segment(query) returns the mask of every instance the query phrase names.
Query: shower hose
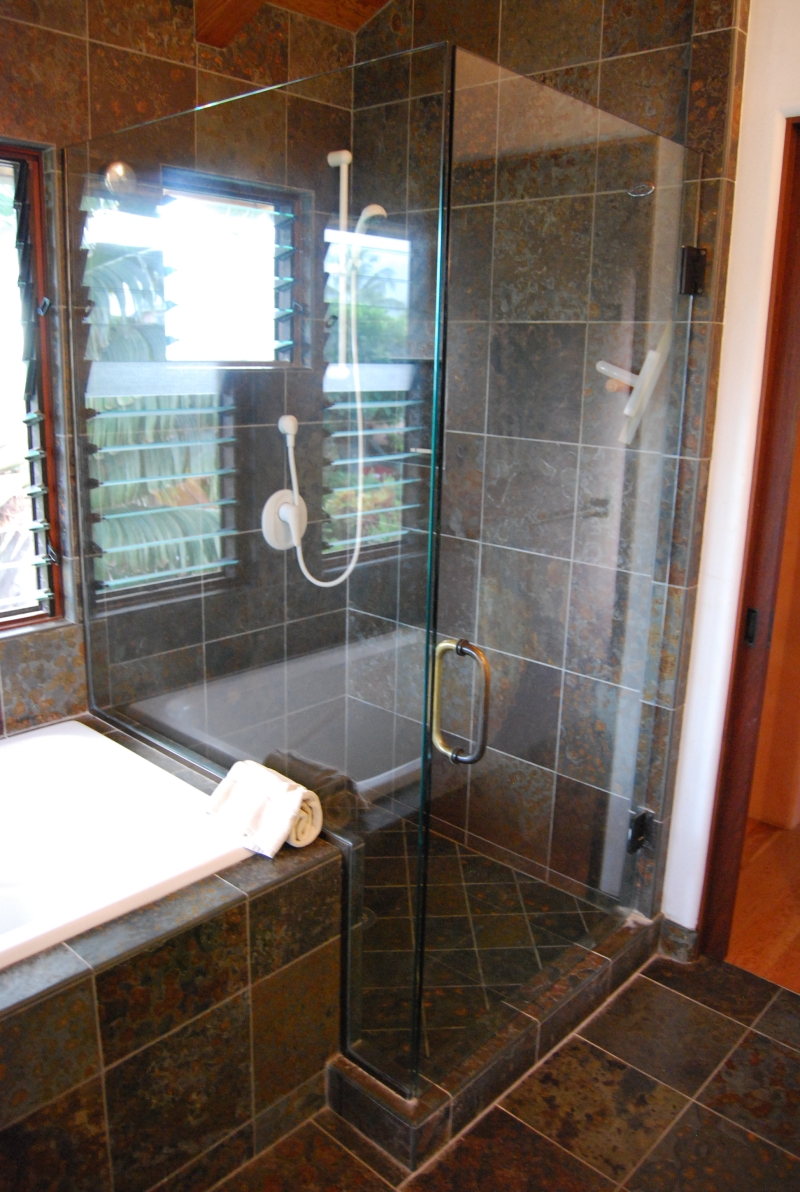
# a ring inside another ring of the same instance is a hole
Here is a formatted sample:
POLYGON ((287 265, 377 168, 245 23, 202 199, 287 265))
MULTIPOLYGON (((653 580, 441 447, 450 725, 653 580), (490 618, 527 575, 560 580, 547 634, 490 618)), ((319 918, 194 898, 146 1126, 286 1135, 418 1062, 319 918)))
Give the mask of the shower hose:
MULTIPOLYGON (((278 515, 289 528, 299 567, 304 577, 311 583, 320 588, 330 588, 345 582, 353 572, 360 555, 362 536, 364 483, 364 422, 357 336, 358 332, 357 313, 357 280, 360 251, 356 243, 349 265, 350 281, 350 314, 352 374, 355 397, 357 430, 357 490, 355 542, 352 556, 345 570, 334 579, 327 581, 319 580, 310 573, 304 559, 300 529, 299 488, 295 455, 295 438, 298 426, 297 420, 291 415, 281 417, 278 430, 285 434, 293 497, 293 502, 282 505, 278 515)), ((371 204, 362 211, 356 226, 357 237, 368 219, 379 216, 386 217, 385 209, 376 204, 371 204)), ((344 317, 344 311, 340 311, 339 318, 344 317)), ((342 241, 341 252, 346 250, 342 241)))

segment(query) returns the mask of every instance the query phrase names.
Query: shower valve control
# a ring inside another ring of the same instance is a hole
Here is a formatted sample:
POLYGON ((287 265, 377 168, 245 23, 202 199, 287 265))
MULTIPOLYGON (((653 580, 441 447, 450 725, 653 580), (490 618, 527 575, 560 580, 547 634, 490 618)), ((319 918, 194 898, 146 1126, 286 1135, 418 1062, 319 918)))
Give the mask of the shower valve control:
POLYGON ((292 512, 296 511, 298 533, 300 540, 304 536, 308 521, 307 508, 303 497, 299 496, 295 505, 295 496, 290 488, 274 492, 263 506, 261 522, 262 533, 267 543, 275 549, 285 551, 291 549, 293 545, 292 531, 287 516, 281 514, 285 507, 291 507, 292 512))

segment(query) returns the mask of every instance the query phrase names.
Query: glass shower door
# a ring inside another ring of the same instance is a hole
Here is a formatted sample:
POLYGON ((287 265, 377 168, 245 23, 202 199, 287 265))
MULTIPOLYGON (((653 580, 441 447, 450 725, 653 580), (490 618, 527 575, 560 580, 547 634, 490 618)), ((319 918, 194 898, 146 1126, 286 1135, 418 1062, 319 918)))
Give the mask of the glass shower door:
POLYGON ((246 95, 73 147, 66 153, 72 297, 72 330, 86 621, 93 707, 122 728, 156 742, 218 776, 239 759, 255 759, 318 791, 327 825, 347 855, 349 903, 342 978, 348 992, 342 1047, 407 1094, 414 1088, 413 1023, 418 855, 426 782, 426 687, 431 661, 436 556, 432 532, 441 378, 441 284, 446 212, 442 203, 449 110, 449 53, 441 46, 246 95), (388 939, 402 1022, 390 1028, 372 992, 388 939), (400 883, 385 892, 392 908, 365 903, 363 885, 376 867, 400 883))

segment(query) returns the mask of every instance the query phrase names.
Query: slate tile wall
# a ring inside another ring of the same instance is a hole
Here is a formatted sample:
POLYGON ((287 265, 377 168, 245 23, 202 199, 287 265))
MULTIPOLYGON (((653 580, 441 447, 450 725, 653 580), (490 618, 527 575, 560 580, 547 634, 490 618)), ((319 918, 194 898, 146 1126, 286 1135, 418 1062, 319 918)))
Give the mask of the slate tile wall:
MULTIPOLYGON (((353 62, 354 36, 330 25, 266 3, 223 51, 195 42, 193 0, 1 0, 0 5, 0 138, 60 147, 264 86, 348 66, 353 62)), ((64 558, 62 562, 66 622, 0 638, 0 735, 79 713, 87 704, 82 630, 77 627, 81 604, 77 552, 72 420, 69 402, 68 360, 63 338, 66 317, 60 201, 61 177, 57 154, 48 154, 46 164, 51 240, 49 259, 55 303, 48 318, 56 352, 57 461, 64 558)), ((275 150, 308 139, 308 125, 317 122, 314 103, 305 107, 299 93, 290 114, 274 121, 274 96, 253 104, 246 121, 235 120, 229 107, 208 118, 198 147, 200 168, 223 167, 237 174, 274 165, 275 150), (280 147, 275 144, 276 127, 281 129, 280 147)), ((129 659, 118 637, 113 664, 133 663, 119 673, 118 697, 165 688, 164 673, 177 666, 181 682, 203 671, 191 654, 170 655, 149 667, 134 652, 129 659)), ((104 635, 92 642, 97 677, 96 696, 102 706, 113 698, 108 682, 109 649, 104 635)), ((298 88, 309 100, 350 108, 349 86, 340 80, 311 92, 298 88)), ((256 609, 246 595, 243 633, 283 620, 283 584, 280 611, 256 609)), ((192 621, 192 609, 172 607, 171 612, 192 621)), ((272 424, 283 411, 282 381, 278 410, 268 416, 272 424)), ((314 606, 293 615, 306 617, 318 611, 314 606)), ((349 137, 349 113, 340 136, 349 137)))
MULTIPOLYGON (((497 96, 490 85, 462 119, 461 133, 476 150, 454 167, 449 296, 447 439, 443 510, 441 632, 475 634, 490 650, 494 678, 489 756, 471 775, 469 790, 441 774, 441 815, 454 831, 473 832, 498 853, 524 853, 528 867, 552 865, 552 880, 598 881, 615 736, 630 714, 628 688, 643 685, 633 779, 634 801, 655 813, 651 846, 640 854, 629 898, 647 914, 659 909, 698 572, 718 370, 748 6, 735 0, 661 0, 656 4, 610 0, 502 0, 498 3, 391 0, 355 38, 358 59, 448 36, 461 47, 690 148, 682 243, 698 243, 709 254, 706 292, 695 300, 688 331, 686 397, 671 402, 662 476, 626 468, 617 509, 601 509, 597 496, 617 454, 602 379, 584 372, 584 314, 587 298, 596 306, 591 319, 620 319, 618 261, 627 264, 636 227, 622 230, 613 195, 599 197, 592 217, 592 163, 575 150, 538 154, 536 164, 507 155, 493 175, 497 96), (643 480, 662 509, 653 585, 645 581, 628 510, 641 501, 643 480), (546 217, 543 197, 551 198, 558 236, 539 235, 535 255, 524 244, 523 230, 546 217), (579 516, 568 591, 561 559, 569 558, 576 476, 579 516), (568 675, 562 697, 549 669, 565 643, 568 675), (581 289, 591 246, 596 281, 589 296, 581 289), (530 777, 508 784, 494 777, 505 765, 530 777)), ((643 161, 599 154, 597 191, 629 186, 643 161)), ((614 359, 619 347, 606 324, 589 325, 588 359, 614 359)))
POLYGON ((273 861, 257 856, 0 972, 0 1187, 39 1190, 61 1187, 83 1192, 141 1192, 153 1188, 202 1192, 320 1109, 324 1102, 324 1065, 339 1041, 341 861, 338 850, 320 840, 306 850, 285 850, 273 861))

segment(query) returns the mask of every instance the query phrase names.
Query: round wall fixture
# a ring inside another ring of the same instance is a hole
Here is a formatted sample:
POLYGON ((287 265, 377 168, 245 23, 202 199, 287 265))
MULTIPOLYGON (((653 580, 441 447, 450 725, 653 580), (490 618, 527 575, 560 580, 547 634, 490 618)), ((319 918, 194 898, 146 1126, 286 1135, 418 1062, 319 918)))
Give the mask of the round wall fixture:
MULTIPOLYGON (((285 504, 294 505, 295 499, 291 489, 275 491, 268 499, 263 508, 261 522, 262 533, 267 543, 275 549, 284 551, 293 547, 290 527, 280 516, 280 510, 285 504)), ((301 495, 297 501, 299 512, 299 532, 302 539, 307 527, 307 507, 301 495)))
POLYGON ((653 184, 649 182, 645 182, 636 185, 628 190, 629 196, 635 198, 646 197, 654 193, 655 188, 653 184))

